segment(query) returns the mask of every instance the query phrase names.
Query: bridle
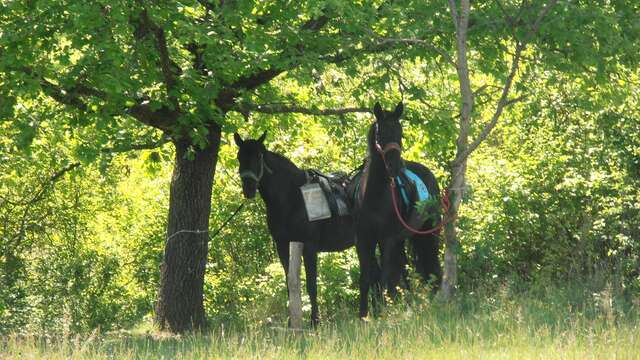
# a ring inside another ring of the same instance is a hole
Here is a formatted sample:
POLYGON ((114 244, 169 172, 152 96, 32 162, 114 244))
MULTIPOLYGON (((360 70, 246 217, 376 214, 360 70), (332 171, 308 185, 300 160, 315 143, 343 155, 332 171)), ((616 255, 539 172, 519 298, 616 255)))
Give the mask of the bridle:
POLYGON ((245 170, 240 172, 240 175, 241 179, 247 178, 253 180, 257 183, 259 183, 262 178, 264 174, 265 168, 268 173, 273 173, 273 172, 268 166, 265 162, 264 157, 264 153, 260 151, 260 169, 258 174, 251 170, 245 170))
POLYGON ((380 145, 378 139, 379 137, 378 124, 377 120, 374 124, 375 130, 374 139, 375 147, 377 151, 381 156, 387 172, 387 174, 393 181, 393 177, 390 174, 390 167, 387 161, 385 156, 388 152, 392 150, 397 150, 400 154, 402 151, 402 147, 396 142, 390 142, 384 145, 384 147, 380 145))

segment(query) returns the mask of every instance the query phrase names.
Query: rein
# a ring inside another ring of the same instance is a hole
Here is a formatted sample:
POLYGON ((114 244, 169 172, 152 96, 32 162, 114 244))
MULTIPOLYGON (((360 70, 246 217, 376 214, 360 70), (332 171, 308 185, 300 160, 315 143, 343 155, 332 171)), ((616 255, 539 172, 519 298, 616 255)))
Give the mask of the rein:
MULTIPOLYGON (((440 231, 444 226, 454 220, 456 218, 454 217, 447 219, 446 218, 433 228, 426 230, 421 230, 415 229, 405 222, 399 210, 396 192, 396 186, 395 179, 391 176, 389 176, 390 180, 390 187, 393 206, 398 220, 405 229, 414 234, 423 235, 433 234, 440 231)), ((403 148, 396 142, 392 142, 385 144, 383 148, 379 143, 378 138, 378 124, 376 121, 375 126, 375 135, 374 137, 375 147, 377 151, 381 156, 388 175, 390 168, 385 156, 388 151, 392 150, 396 150, 401 153, 403 148)), ((447 214, 450 207, 450 203, 448 190, 445 190, 443 195, 441 198, 441 204, 445 214, 447 214)))
MULTIPOLYGON (((446 218, 433 228, 426 230, 419 230, 415 229, 406 223, 401 214, 399 210, 396 192, 395 180, 391 177, 390 186, 393 205, 397 218, 404 228, 410 232, 414 234, 420 235, 424 235, 433 234, 440 231, 445 225, 453 221, 454 217, 447 219, 446 218)), ((445 214, 447 214, 449 210, 450 205, 449 196, 448 190, 445 190, 443 195, 441 198, 441 204, 445 214)))

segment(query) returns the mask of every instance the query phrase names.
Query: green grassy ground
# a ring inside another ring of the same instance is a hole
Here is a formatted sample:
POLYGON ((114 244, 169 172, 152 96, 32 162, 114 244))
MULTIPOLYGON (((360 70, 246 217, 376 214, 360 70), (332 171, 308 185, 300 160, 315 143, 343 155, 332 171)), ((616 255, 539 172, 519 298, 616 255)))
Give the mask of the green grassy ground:
POLYGON ((325 324, 315 331, 307 330, 300 336, 272 325, 238 326, 234 329, 218 325, 208 334, 173 336, 142 329, 110 334, 94 334, 63 339, 48 339, 30 336, 8 336, 0 344, 0 359, 44 358, 59 359, 111 358, 172 359, 241 358, 386 359, 640 359, 640 339, 639 304, 637 299, 629 296, 615 296, 607 289, 598 292, 545 289, 515 295, 507 291, 461 294, 454 303, 446 304, 425 299, 413 299, 407 304, 388 306, 381 317, 364 323, 352 318, 336 323, 325 324))

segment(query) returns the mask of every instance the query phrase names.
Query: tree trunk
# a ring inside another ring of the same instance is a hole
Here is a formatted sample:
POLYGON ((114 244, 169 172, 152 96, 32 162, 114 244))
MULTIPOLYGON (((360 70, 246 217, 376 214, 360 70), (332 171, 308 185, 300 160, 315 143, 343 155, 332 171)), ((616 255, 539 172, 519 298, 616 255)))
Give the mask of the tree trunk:
POLYGON ((461 0, 459 14, 455 0, 450 0, 450 9, 456 28, 456 45, 457 63, 456 68, 459 81, 461 100, 461 109, 459 121, 459 133, 456 142, 457 153, 451 167, 451 179, 448 187, 450 199, 450 208, 448 214, 448 219, 454 219, 445 226, 445 262, 442 286, 442 295, 445 300, 449 300, 454 296, 457 285, 457 255, 459 244, 455 227, 456 219, 465 184, 465 176, 467 168, 467 152, 469 134, 474 101, 470 78, 467 56, 467 36, 470 8, 470 0, 461 0))
POLYGON ((457 287, 457 258, 459 246, 456 229, 457 216, 462 198, 463 191, 465 184, 466 160, 462 165, 453 169, 452 174, 451 181, 448 187, 450 199, 450 207, 446 217, 448 219, 454 219, 445 226, 445 243, 444 266, 444 272, 441 290, 441 296, 448 301, 455 295, 455 291, 457 287))
MULTIPOLYGON (((449 0, 449 7, 456 30, 456 48, 457 60, 455 64, 459 80, 461 101, 461 107, 458 137, 456 143, 457 153, 451 167, 451 181, 448 187, 451 198, 451 204, 448 214, 448 218, 453 220, 445 228, 445 265, 442 288, 442 296, 448 301, 454 296, 457 285, 457 254, 459 247, 455 226, 455 222, 465 185, 465 178, 468 157, 485 139, 496 125, 505 107, 519 100, 508 100, 508 95, 519 66, 521 54, 525 49, 527 41, 517 43, 513 57, 510 71, 503 88, 493 116, 473 142, 469 144, 469 134, 471 127, 471 117, 474 105, 474 94, 472 90, 467 56, 468 48, 467 44, 470 9, 470 0, 460 0, 459 9, 455 0, 449 0)), ((547 5, 542 8, 528 35, 532 36, 537 33, 543 19, 558 0, 553 0, 547 5)))
POLYGON ((211 127, 207 148, 201 149, 194 145, 195 155, 191 161, 187 157, 191 142, 183 140, 174 141, 176 152, 175 164, 171 183, 168 222, 164 258, 161 267, 160 286, 155 316, 156 324, 162 329, 178 333, 194 329, 203 329, 206 325, 203 301, 204 276, 207 259, 209 219, 213 181, 217 161, 221 135, 220 127, 211 127))

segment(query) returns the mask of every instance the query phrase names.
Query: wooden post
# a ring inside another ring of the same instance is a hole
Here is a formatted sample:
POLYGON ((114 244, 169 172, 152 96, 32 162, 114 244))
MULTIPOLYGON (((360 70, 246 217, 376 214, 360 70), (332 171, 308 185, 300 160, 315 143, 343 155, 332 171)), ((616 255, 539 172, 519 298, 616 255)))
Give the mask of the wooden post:
POLYGON ((289 311, 290 327, 293 329, 302 329, 302 311, 301 288, 301 281, 300 277, 301 273, 301 260, 304 243, 300 242, 289 242, 289 268, 287 277, 289 293, 289 311))

